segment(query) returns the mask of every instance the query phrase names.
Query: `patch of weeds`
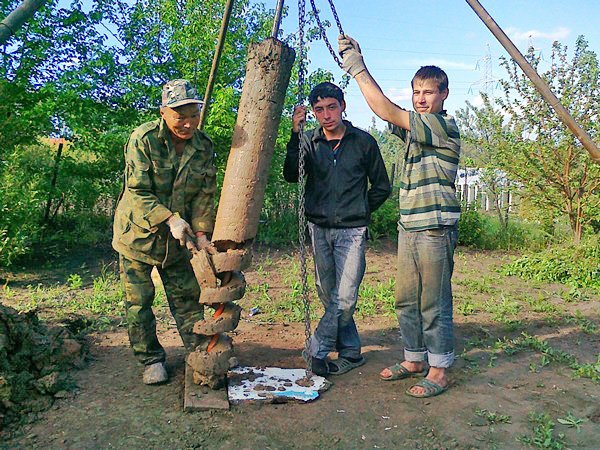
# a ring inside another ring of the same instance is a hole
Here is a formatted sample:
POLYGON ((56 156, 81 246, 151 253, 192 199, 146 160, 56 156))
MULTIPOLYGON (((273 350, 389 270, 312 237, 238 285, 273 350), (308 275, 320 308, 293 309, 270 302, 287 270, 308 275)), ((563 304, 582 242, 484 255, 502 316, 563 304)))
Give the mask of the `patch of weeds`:
POLYGON ((109 315, 121 312, 122 308, 122 301, 124 297, 124 292, 120 282, 116 274, 110 270, 106 266, 102 268, 100 276, 93 279, 93 285, 91 294, 87 294, 82 297, 79 303, 82 307, 95 314, 109 315))
POLYGON ((557 418, 557 421, 561 424, 565 425, 569 428, 576 428, 577 432, 579 432, 581 427, 580 425, 586 420, 584 419, 580 419, 574 416, 573 416, 571 412, 569 412, 566 417, 561 418, 557 418))
POLYGON ((483 339, 478 336, 475 336, 467 341, 465 344, 465 348, 464 351, 466 352, 474 348, 482 348, 486 347, 486 343, 483 339))
POLYGON ((155 307, 159 307, 166 306, 167 304, 166 294, 163 288, 159 289, 156 289, 155 293, 155 297, 153 302, 153 306, 155 307))
POLYGON ((499 358, 495 355, 491 354, 489 358, 488 365, 486 365, 490 368, 495 367, 496 365, 496 360, 499 358))
POLYGON ((394 317, 395 313, 395 278, 390 278, 387 282, 383 283, 369 284, 362 284, 359 291, 359 299, 357 305, 357 311, 360 317, 374 316, 379 313, 383 313, 394 317))
POLYGON ((511 415, 500 414, 496 412, 485 409, 479 409, 474 411, 476 416, 486 419, 489 424, 495 424, 504 423, 511 424, 511 415))
POLYGON ((598 355, 596 363, 584 364, 577 364, 576 367, 571 367, 574 369, 576 378, 577 377, 589 378, 596 382, 600 382, 600 355, 598 355))
POLYGON ((302 288, 301 283, 297 282, 294 282, 291 287, 291 292, 286 301, 275 304, 276 308, 273 312, 273 317, 276 318, 280 314, 282 314, 286 321, 295 322, 300 322, 304 320, 304 308, 302 288))
POLYGON ((516 301, 508 297, 507 297, 501 292, 499 300, 495 299, 489 301, 485 303, 486 311, 494 315, 494 320, 498 320, 502 317, 509 316, 513 316, 517 314, 520 310, 520 304, 516 301))
POLYGON ((3 295, 6 299, 10 299, 14 297, 15 294, 11 287, 8 285, 8 281, 3 285, 2 289, 3 295))
POLYGON ((589 300, 589 297, 580 289, 576 287, 572 287, 568 291, 564 291, 561 293, 561 297, 565 302, 569 303, 589 300))
POLYGON ((582 314, 580 310, 576 310, 575 314, 571 316, 566 319, 568 323, 574 323, 579 326, 584 333, 589 334, 595 334, 597 331, 597 327, 596 323, 588 319, 582 314))
POLYGON ((359 300, 356 306, 356 313, 358 317, 366 317, 371 316, 375 314, 377 310, 376 299, 376 286, 370 285, 360 285, 359 300))
POLYGON ((528 296, 525 297, 524 300, 530 307, 533 312, 555 314, 559 312, 559 309, 554 305, 541 293, 537 298, 535 298, 528 296))
MULTIPOLYGON (((542 353, 541 365, 547 365, 553 362, 564 364, 571 368, 574 372, 574 376, 589 378, 593 381, 600 382, 600 354, 596 363, 588 364, 580 364, 574 356, 564 351, 552 348, 548 343, 536 337, 523 332, 520 337, 510 340, 505 338, 503 341, 499 341, 496 347, 504 351, 508 356, 524 350, 532 350, 542 353)), ((530 365, 530 370, 538 371, 536 365, 530 365)))
POLYGON ((474 375, 481 373, 481 369, 477 360, 466 356, 462 356, 462 359, 465 361, 466 365, 465 370, 471 374, 474 375))
POLYGON ((456 311, 464 316, 468 316, 477 313, 478 310, 474 301, 470 298, 461 299, 455 296, 456 311))
POLYGON ((502 272, 506 275, 515 275, 525 279, 532 279, 542 281, 557 282, 569 285, 575 288, 589 287, 590 288, 600 288, 600 279, 597 275, 600 259, 600 236, 595 235, 584 239, 581 243, 552 247, 537 253, 525 255, 511 263, 502 267, 502 272))
POLYGON ((477 293, 493 293, 494 289, 489 283, 489 279, 484 278, 482 279, 470 279, 464 278, 466 279, 461 279, 454 281, 455 284, 463 286, 470 291, 473 291, 477 293))
POLYGON ((517 438, 518 441, 524 444, 543 449, 554 449, 559 450, 564 448, 566 444, 564 440, 564 434, 562 433, 554 434, 554 423, 548 415, 543 413, 530 412, 528 417, 529 421, 532 425, 532 435, 523 435, 517 438))
POLYGON ((116 323, 110 317, 104 316, 99 316, 93 320, 91 324, 87 328, 88 330, 95 331, 106 331, 114 329, 115 326, 120 326, 125 325, 125 321, 120 321, 116 323))
POLYGON ((44 306, 51 307, 55 315, 60 316, 63 312, 64 304, 68 303, 69 297, 66 287, 58 285, 46 287, 40 284, 34 287, 30 285, 28 287, 28 302, 20 302, 15 308, 21 311, 25 311, 38 309, 44 306))
POLYGON ((492 319, 497 322, 503 324, 508 331, 514 331, 521 325, 521 321, 516 318, 516 317, 519 312, 521 307, 519 303, 506 296, 502 293, 500 296, 500 300, 492 299, 484 304, 484 309, 488 312, 492 314, 492 319))
POLYGON ((70 274, 67 279, 67 283, 70 288, 73 289, 77 289, 81 288, 83 284, 83 280, 79 274, 70 274))
POLYGON ((254 270, 257 275, 258 276, 262 278, 266 278, 269 276, 269 272, 270 271, 266 270, 265 266, 268 266, 273 263, 266 262, 264 259, 263 262, 255 267, 254 270))

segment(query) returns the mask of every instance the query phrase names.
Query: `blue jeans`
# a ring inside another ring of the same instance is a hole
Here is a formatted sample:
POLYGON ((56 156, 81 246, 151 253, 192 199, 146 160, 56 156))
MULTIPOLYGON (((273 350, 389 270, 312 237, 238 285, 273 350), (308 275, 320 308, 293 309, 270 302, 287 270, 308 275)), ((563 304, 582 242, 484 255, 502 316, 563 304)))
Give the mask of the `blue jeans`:
POLYGON ((366 233, 366 227, 346 228, 324 228, 308 222, 311 237, 315 269, 316 284, 319 297, 325 309, 325 313, 321 319, 311 339, 309 346, 310 355, 324 360, 331 351, 336 350, 340 357, 353 358, 359 358, 361 353, 361 341, 353 317, 358 297, 358 290, 365 272, 366 264, 365 255, 366 233))
POLYGON ((449 368, 454 360, 453 315, 451 280, 454 265, 453 258, 459 232, 455 226, 421 231, 406 231, 399 225, 398 250, 398 268, 396 284, 396 310, 403 339, 405 360, 415 362, 428 360, 430 367, 449 368))

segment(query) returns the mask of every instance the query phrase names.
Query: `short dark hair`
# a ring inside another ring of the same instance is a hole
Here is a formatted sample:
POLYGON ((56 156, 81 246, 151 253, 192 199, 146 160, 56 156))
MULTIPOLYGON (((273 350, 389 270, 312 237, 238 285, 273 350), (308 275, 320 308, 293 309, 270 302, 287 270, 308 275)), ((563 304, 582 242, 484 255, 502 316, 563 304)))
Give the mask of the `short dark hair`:
POLYGON ((309 95, 309 102, 311 106, 318 102, 319 100, 327 98, 333 98, 337 100, 341 105, 344 100, 344 94, 342 90, 336 85, 330 82, 324 82, 315 86, 311 91, 309 95))
POLYGON ((437 84, 440 92, 441 92, 447 89, 449 83, 447 74, 440 68, 436 66, 430 65, 432 66, 422 66, 415 74, 411 82, 411 87, 414 88, 414 84, 415 80, 434 80, 437 84))

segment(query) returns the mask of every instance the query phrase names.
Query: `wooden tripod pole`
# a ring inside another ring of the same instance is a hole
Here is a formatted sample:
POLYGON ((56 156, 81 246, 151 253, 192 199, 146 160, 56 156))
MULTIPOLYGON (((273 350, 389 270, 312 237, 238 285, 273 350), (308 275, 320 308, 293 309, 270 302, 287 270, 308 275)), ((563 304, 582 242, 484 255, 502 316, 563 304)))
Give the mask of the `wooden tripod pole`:
POLYGON ((591 157, 595 162, 600 164, 600 151, 594 142, 586 132, 578 125, 570 114, 553 93, 548 86, 499 26, 479 2, 478 0, 465 0, 469 5, 520 67, 531 81, 547 103, 554 109, 560 119, 573 133, 589 153, 591 157))
POLYGON ((213 59, 210 73, 204 97, 204 103, 201 111, 200 118, 199 129, 203 128, 205 123, 206 117, 208 113, 209 105, 216 77, 217 70, 224 45, 229 22, 234 2, 234 0, 228 0, 225 9, 224 15, 222 21, 217 47, 213 59))
POLYGON ((45 0, 25 0, 0 23, 0 46, 7 42, 11 35, 14 35, 19 28, 28 20, 32 17, 37 10, 45 3, 45 0))

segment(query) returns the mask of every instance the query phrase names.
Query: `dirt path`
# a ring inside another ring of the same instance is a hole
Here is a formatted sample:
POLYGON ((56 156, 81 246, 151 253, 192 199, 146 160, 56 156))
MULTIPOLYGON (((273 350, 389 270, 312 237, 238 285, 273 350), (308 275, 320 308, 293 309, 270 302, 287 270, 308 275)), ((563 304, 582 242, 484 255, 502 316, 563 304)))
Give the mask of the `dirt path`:
MULTIPOLYGON (((125 328, 90 335, 92 360, 87 368, 74 374, 80 388, 72 398, 59 400, 35 422, 4 434, 0 448, 432 448, 527 448, 526 440, 549 439, 549 443, 572 448, 598 448, 600 437, 600 386, 587 378, 573 378, 573 370, 559 361, 544 363, 542 352, 523 349, 508 355, 497 342, 499 338, 517 339, 522 332, 574 356, 581 363, 594 363, 599 352, 600 340, 597 330, 599 311, 598 295, 588 296, 587 301, 565 303, 565 287, 501 277, 494 270, 505 257, 500 254, 461 252, 456 257, 455 309, 469 314, 456 313, 457 362, 451 371, 452 387, 445 395, 421 401, 404 395, 411 381, 383 382, 378 379, 378 370, 400 358, 400 338, 395 320, 390 315, 358 319, 367 365, 340 377, 332 377, 333 387, 312 404, 255 405, 245 404, 232 407, 230 412, 182 413, 184 357, 178 335, 169 321, 161 322, 160 339, 167 350, 170 383, 152 388, 141 383, 141 369, 134 360, 128 344, 125 328), (494 310, 494 306, 509 300, 530 306, 519 309, 494 310), (549 305, 561 305, 558 313, 548 314, 549 306, 540 307, 542 299, 549 305), (546 420, 537 415, 540 426, 535 432, 534 414, 546 414, 546 420), (558 422, 570 415, 574 419, 571 425, 558 422)), ((242 321, 233 338, 241 365, 303 367, 299 353, 305 332, 302 324, 260 323, 261 315, 242 321)), ((290 261, 277 252, 262 253, 255 259, 254 270, 248 273, 250 283, 269 283, 271 297, 287 288, 285 277, 276 274, 290 261)), ((393 247, 368 251, 369 271, 365 283, 377 284, 393 277, 393 247)), ((252 295, 241 303, 246 312, 254 303, 252 295)))

